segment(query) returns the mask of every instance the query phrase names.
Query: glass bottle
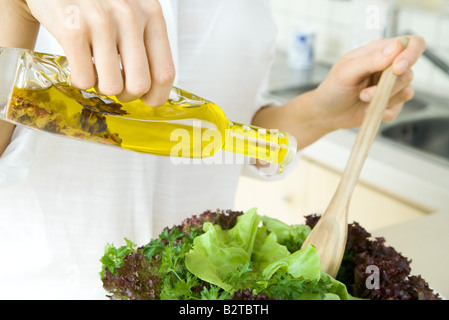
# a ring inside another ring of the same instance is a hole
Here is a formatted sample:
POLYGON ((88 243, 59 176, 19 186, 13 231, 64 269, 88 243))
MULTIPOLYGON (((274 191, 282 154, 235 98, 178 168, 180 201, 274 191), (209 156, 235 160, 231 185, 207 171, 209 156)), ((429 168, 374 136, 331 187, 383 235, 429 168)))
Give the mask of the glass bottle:
POLYGON ((35 52, 29 50, 13 48, 0 48, 0 119, 41 131, 77 139, 106 144, 134 151, 164 156, 190 158, 205 158, 213 156, 222 150, 262 160, 279 165, 280 170, 292 160, 297 150, 296 139, 289 134, 275 130, 265 129, 228 120, 223 112, 216 104, 173 86, 169 99, 162 107, 149 107, 140 100, 122 103, 117 98, 98 94, 95 89, 79 90, 70 85, 70 70, 66 57, 35 52))

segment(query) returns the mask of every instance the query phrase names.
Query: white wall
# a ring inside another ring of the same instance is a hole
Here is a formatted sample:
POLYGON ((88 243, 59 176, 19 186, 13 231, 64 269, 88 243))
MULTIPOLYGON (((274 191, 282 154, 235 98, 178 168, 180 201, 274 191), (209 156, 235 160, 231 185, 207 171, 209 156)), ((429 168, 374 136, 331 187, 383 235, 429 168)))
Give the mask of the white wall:
MULTIPOLYGON (((315 55, 317 61, 332 63, 338 59, 341 55, 354 47, 354 32, 358 14, 354 13, 354 3, 350 0, 271 0, 274 16, 279 29, 278 46, 279 50, 286 50, 289 45, 292 33, 295 27, 302 26, 309 26, 314 28, 316 32, 315 55)), ((424 37, 428 47, 438 54, 449 63, 449 0, 428 0, 424 1, 412 0, 403 0, 398 2, 400 7, 397 13, 397 31, 402 32, 409 30, 424 37)), ((449 96, 449 76, 444 74, 426 59, 422 57, 415 66, 414 87, 420 88, 449 96)), ((382 2, 387 0, 378 0, 382 2)))

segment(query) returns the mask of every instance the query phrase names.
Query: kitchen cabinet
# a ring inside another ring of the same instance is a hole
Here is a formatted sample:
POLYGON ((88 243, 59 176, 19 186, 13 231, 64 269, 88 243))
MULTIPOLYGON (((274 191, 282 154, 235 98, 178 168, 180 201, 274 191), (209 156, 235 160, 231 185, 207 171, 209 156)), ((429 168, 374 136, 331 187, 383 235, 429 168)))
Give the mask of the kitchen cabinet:
MULTIPOLYGON (((341 177, 341 173, 317 162, 310 158, 303 156, 294 170, 282 180, 264 181, 246 177, 241 178, 236 198, 236 209, 241 210, 246 210, 252 207, 257 207, 260 214, 272 216, 290 224, 299 223, 304 223, 304 216, 315 213, 323 213, 336 189, 341 177)), ((352 198, 348 219, 349 223, 357 221, 368 231, 395 225, 422 217, 429 214, 429 210, 398 198, 369 184, 359 181, 352 198)))

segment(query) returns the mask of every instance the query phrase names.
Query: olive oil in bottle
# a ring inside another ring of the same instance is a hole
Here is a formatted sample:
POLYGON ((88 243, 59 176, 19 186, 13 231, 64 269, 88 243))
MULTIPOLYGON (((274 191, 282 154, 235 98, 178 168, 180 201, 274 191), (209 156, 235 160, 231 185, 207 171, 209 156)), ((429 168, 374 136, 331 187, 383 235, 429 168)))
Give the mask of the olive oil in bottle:
MULTIPOLYGON (((17 69, 10 72, 9 89, 6 100, 0 93, 0 119, 29 127, 38 130, 73 138, 111 145, 125 149, 162 156, 193 158, 208 158, 223 150, 280 165, 280 170, 293 159, 296 149, 296 139, 289 134, 275 130, 270 130, 229 121, 222 110, 213 103, 181 89, 173 87, 169 98, 163 106, 153 108, 146 105, 140 100, 122 103, 117 98, 100 95, 94 89, 86 90, 78 90, 69 85, 70 72, 65 57, 50 55, 19 49, 0 49, 0 68, 7 65, 1 59, 16 60, 17 69)), ((5 84, 2 78, 0 84, 5 84)))

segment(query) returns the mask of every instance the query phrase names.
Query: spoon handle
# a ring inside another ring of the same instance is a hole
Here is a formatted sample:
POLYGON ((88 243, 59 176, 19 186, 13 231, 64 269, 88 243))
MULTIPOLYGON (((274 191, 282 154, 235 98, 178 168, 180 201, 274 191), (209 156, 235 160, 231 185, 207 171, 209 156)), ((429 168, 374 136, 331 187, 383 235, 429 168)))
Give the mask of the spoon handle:
MULTIPOLYGON (((385 111, 397 77, 390 66, 382 72, 375 94, 367 110, 357 136, 339 185, 327 208, 302 245, 301 249, 310 244, 315 245, 319 255, 323 271, 334 277, 337 276, 343 257, 347 239, 348 223, 347 225, 349 203, 365 161, 379 129, 385 111)), ((408 43, 408 38, 403 37, 402 42, 404 49, 408 43)))
MULTIPOLYGON (((393 71, 392 65, 382 72, 378 85, 373 98, 369 105, 365 116, 360 128, 340 183, 338 187, 338 191, 335 196, 342 197, 338 200, 333 198, 333 203, 335 200, 344 206, 348 205, 366 159, 369 153, 371 147, 375 139, 380 126, 392 92, 397 76, 393 71)), ((404 37, 400 40, 404 48, 408 45, 408 38, 404 37)))

